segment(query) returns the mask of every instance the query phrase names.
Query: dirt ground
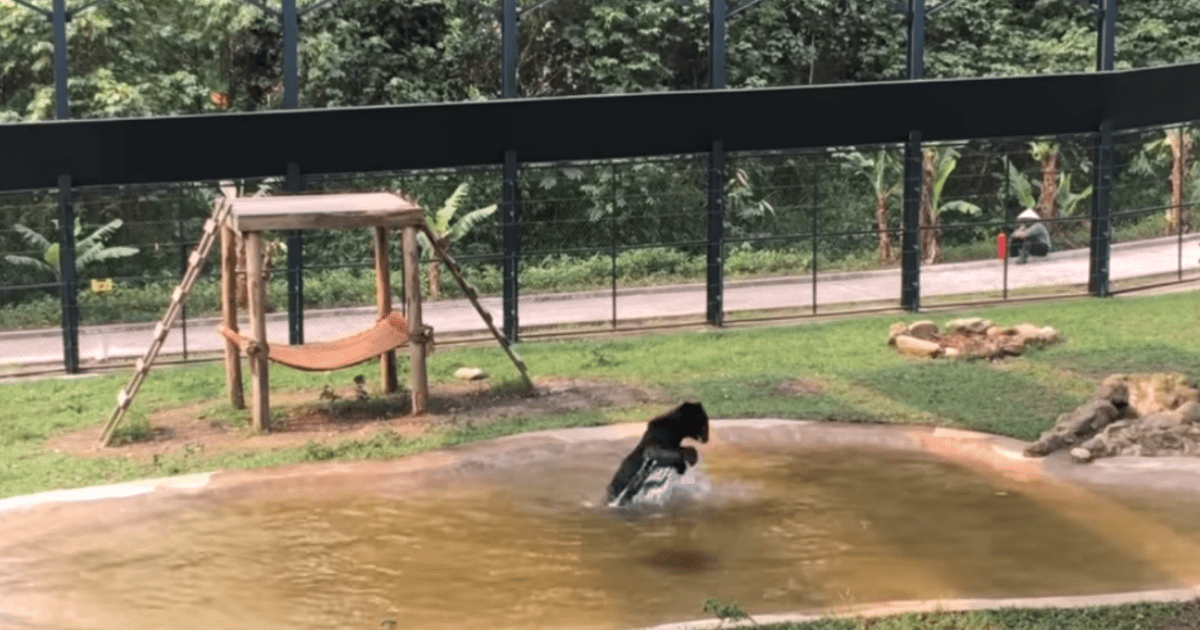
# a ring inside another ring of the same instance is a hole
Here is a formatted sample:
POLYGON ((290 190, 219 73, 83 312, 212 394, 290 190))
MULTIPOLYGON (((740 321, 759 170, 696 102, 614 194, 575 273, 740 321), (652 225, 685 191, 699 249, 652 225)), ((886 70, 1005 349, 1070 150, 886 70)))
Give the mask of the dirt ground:
POLYGON ((328 391, 272 392, 271 402, 275 417, 270 432, 260 435, 249 431, 249 412, 244 412, 245 421, 231 421, 228 402, 221 400, 160 411, 149 415, 150 428, 132 442, 104 449, 97 448, 100 426, 50 439, 47 447, 57 452, 86 457, 123 456, 140 462, 179 452, 209 456, 228 451, 269 450, 315 442, 328 442, 368 438, 380 432, 391 431, 407 438, 418 437, 434 428, 469 423, 476 426, 511 417, 533 417, 590 408, 625 407, 667 402, 663 395, 645 388, 610 382, 597 382, 569 379, 544 379, 536 381, 536 394, 517 390, 493 391, 486 380, 430 386, 429 412, 418 416, 410 415, 411 399, 407 390, 392 396, 369 396, 362 400, 353 386, 328 391))

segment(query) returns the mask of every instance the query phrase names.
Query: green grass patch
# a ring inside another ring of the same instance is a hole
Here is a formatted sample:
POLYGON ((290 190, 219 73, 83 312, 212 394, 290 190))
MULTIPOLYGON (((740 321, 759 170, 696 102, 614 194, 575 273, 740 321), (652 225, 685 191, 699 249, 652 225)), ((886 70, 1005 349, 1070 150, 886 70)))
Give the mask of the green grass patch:
POLYGON ((983 611, 915 613, 875 618, 861 618, 827 619, 811 622, 760 625, 761 630, 1191 630, 1200 627, 1200 600, 1180 603, 1140 603, 1116 606, 1072 609, 1048 608, 1027 609, 1009 608, 983 611))
POLYGON ((1056 416, 1079 405, 1081 399, 1063 394, 1057 385, 1016 373, 1001 371, 983 362, 923 362, 879 369, 862 374, 855 380, 888 398, 929 413, 953 426, 1032 440, 1044 429, 1046 415, 1056 416))
MULTIPOLYGON (((571 378, 635 385, 662 392, 669 400, 700 400, 714 417, 762 417, 928 424, 975 429, 1031 440, 1059 415, 1083 400, 1102 376, 1115 371, 1180 371, 1195 379, 1200 372, 1200 310, 1192 293, 1152 297, 1028 304, 924 315, 886 315, 782 327, 678 333, 600 340, 523 343, 518 348, 536 377, 571 378), (891 322, 931 318, 940 322, 967 315, 986 317, 1003 324, 1026 322, 1056 326, 1065 342, 1000 363, 914 360, 900 355, 884 343, 891 322)), ((661 404, 587 410, 474 425, 464 420, 420 439, 398 439, 385 433, 360 441, 335 441, 271 451, 206 453, 198 449, 167 456, 152 464, 133 463, 119 456, 76 458, 53 452, 46 445, 53 436, 100 425, 107 418, 128 373, 93 377, 60 378, 0 385, 0 496, 221 468, 249 468, 297 462, 397 457, 433 448, 542 428, 580 426, 645 419, 661 410, 661 404)), ((225 402, 224 376, 219 363, 153 370, 118 436, 126 440, 142 439, 154 431, 152 415, 159 410, 184 407, 204 420, 238 430, 247 426, 247 411, 231 409, 225 402)), ((431 383, 448 383, 459 366, 479 367, 494 375, 496 391, 518 386, 515 372, 502 352, 493 347, 442 349, 429 360, 431 383)), ((346 388, 361 374, 374 396, 379 390, 377 367, 365 365, 329 373, 306 373, 276 367, 271 373, 273 391, 312 393, 307 405, 319 405, 323 387, 346 388)))

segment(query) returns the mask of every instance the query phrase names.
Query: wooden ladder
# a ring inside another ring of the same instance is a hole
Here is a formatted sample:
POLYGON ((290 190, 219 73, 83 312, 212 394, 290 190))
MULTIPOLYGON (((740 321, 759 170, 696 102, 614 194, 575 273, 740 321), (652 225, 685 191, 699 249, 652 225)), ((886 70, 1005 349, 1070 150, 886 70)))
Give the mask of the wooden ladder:
POLYGON ((158 355, 209 255, 223 225, 228 217, 232 207, 231 198, 227 195, 217 203, 213 216, 205 222, 200 240, 189 256, 187 269, 181 282, 173 291, 168 309, 154 329, 154 339, 144 355, 136 361, 134 374, 131 380, 117 395, 117 403, 101 434, 99 442, 102 447, 108 446, 117 427, 125 415, 134 397, 140 388, 158 355))

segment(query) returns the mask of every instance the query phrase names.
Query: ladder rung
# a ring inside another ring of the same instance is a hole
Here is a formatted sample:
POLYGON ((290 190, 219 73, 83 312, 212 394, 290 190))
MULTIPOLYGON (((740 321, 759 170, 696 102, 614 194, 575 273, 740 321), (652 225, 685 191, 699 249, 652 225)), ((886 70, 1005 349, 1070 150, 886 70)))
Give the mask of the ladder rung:
POLYGON ((184 296, 183 286, 177 286, 172 293, 171 300, 172 303, 180 301, 184 296))
POLYGON ((203 233, 206 235, 213 233, 215 231, 217 224, 215 220, 210 217, 205 223, 203 227, 203 233))
POLYGON ((154 331, 154 338, 159 339, 164 338, 168 329, 165 327, 164 322, 160 321, 156 323, 154 331))
POLYGON ((201 252, 199 248, 193 250, 189 257, 189 266, 195 266, 201 259, 201 252))
POLYGON ((135 366, 135 373, 139 373, 143 372, 146 368, 146 361, 145 357, 141 357, 136 360, 135 366))
POLYGON ((131 398, 124 387, 118 392, 117 401, 118 407, 122 408, 126 408, 131 400, 131 398))

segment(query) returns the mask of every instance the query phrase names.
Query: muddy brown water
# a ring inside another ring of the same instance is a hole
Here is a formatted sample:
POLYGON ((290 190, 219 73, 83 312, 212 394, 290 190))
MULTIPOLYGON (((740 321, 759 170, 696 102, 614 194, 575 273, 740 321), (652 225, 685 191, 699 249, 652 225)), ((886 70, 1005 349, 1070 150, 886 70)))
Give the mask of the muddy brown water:
POLYGON ((39 505, 0 512, 0 627, 39 629, 253 628, 258 629, 375 628, 392 619, 398 628, 625 628, 701 618, 704 599, 717 598, 759 614, 892 600, 1099 594, 1200 584, 1200 499, 1196 495, 1063 483, 1017 469, 871 442, 828 448, 761 434, 760 439, 722 440, 701 447, 700 497, 655 514, 616 514, 598 505, 605 483, 635 438, 568 442, 535 439, 439 454, 405 463, 334 464, 228 476, 199 491, 162 491, 131 498, 39 505))

